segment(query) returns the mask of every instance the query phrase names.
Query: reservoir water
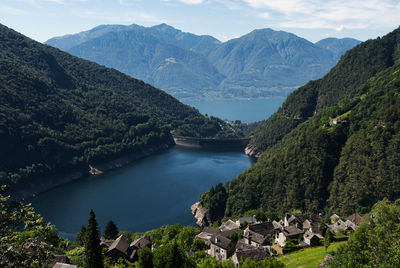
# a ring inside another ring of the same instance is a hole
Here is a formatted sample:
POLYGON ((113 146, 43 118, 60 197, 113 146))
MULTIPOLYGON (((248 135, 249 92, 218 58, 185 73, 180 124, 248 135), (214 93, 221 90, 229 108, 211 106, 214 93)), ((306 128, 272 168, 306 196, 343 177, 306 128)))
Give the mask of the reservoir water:
POLYGON ((222 119, 235 120, 240 120, 245 123, 248 123, 267 119, 271 115, 281 106, 285 99, 284 97, 270 97, 272 98, 249 100, 224 100, 202 101, 185 101, 185 105, 186 104, 193 106, 199 110, 202 114, 206 114, 218 117, 222 119))
POLYGON ((86 226, 90 208, 94 209, 101 233, 109 220, 113 220, 121 230, 126 230, 134 232, 150 230, 168 224, 195 225, 195 221, 190 212, 190 206, 197 201, 200 194, 220 182, 231 180, 237 175, 252 165, 251 159, 241 152, 235 151, 219 151, 191 150, 175 146, 166 152, 155 155, 135 162, 127 166, 107 172, 98 176, 87 177, 43 193, 28 201, 32 203, 33 207, 48 221, 55 224, 62 236, 72 239, 84 223, 86 226))
MULTIPOLYGON (((56 225, 62 236, 72 239, 84 223, 86 226, 90 208, 94 209, 101 233, 109 220, 113 220, 121 230, 140 232, 157 228, 163 225, 179 223, 183 225, 195 225, 195 221, 190 212, 190 206, 198 200, 200 194, 220 182, 224 183, 231 180, 252 165, 252 160, 241 151, 221 151, 191 150, 175 146, 166 152, 155 155, 132 163, 124 167, 110 171, 98 176, 86 177, 43 193, 28 201, 48 221, 56 225)), ((236 100, 202 101, 187 103, 196 107, 200 112, 226 119, 250 122, 267 119, 284 102, 283 97, 258 100, 236 100)))

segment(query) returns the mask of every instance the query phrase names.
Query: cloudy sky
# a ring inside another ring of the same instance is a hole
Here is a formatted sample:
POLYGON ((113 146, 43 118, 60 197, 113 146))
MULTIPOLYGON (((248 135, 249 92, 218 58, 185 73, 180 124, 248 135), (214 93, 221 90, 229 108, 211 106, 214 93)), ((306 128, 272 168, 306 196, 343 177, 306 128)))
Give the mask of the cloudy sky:
POLYGON ((314 42, 327 37, 352 37, 363 41, 372 38, 386 34, 400 25, 400 0, 248 0, 0 0, 0 23, 16 30, 38 41, 43 42, 52 37, 87 30, 101 24, 137 24, 145 26, 150 26, 165 23, 187 32, 211 35, 223 41, 243 35, 255 29, 266 28, 291 32, 314 42))

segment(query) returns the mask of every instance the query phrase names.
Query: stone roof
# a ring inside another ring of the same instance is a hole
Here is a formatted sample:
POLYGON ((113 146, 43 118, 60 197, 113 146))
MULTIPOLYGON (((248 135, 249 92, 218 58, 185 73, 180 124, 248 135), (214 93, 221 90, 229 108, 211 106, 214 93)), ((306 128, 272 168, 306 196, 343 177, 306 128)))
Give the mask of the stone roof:
POLYGON ((282 230, 283 228, 283 224, 280 223, 274 220, 273 222, 272 220, 272 222, 274 229, 278 229, 282 230))
POLYGON ((311 222, 315 222, 322 223, 323 220, 321 216, 317 215, 308 215, 298 214, 294 214, 289 217, 288 222, 289 224, 294 221, 301 223, 306 222, 304 221, 308 220, 311 222))
POLYGON ((224 231, 232 230, 235 229, 240 228, 240 225, 236 223, 229 219, 229 220, 220 226, 220 230, 223 232, 224 231))
POLYGON ((129 243, 127 239, 122 235, 120 235, 111 245, 109 248, 108 252, 114 249, 116 249, 120 251, 121 252, 126 253, 127 250, 129 246, 129 243))
POLYGON ((284 233, 286 237, 295 236, 303 233, 303 231, 295 226, 286 226, 288 227, 284 227, 283 233, 284 233))
POLYGON ((348 220, 352 222, 357 226, 359 226, 363 221, 364 220, 362 216, 358 214, 354 214, 345 219, 348 220))
POLYGON ((200 233, 194 237, 197 239, 208 240, 214 235, 204 232, 202 232, 200 233))
POLYGON ((274 232, 274 226, 272 222, 261 222, 263 223, 253 224, 248 227, 252 232, 254 232, 260 234, 264 236, 268 234, 273 234, 274 232))
POLYGON ((216 228, 206 227, 204 228, 203 228, 202 232, 195 236, 195 238, 204 240, 208 240, 214 235, 221 234, 220 230, 216 228))
POLYGON ((333 214, 330 216, 330 220, 340 219, 340 218, 337 214, 333 214))
POLYGON ((202 232, 210 234, 215 234, 213 235, 220 233, 220 230, 216 228, 209 227, 205 227, 202 231, 202 232))
POLYGON ((267 241, 265 240, 270 240, 270 239, 261 234, 254 232, 249 231, 251 232, 247 233, 245 237, 246 237, 252 241, 256 242, 256 243, 261 245, 265 243, 267 241))
POLYGON ((228 250, 232 244, 232 241, 229 239, 220 235, 213 235, 210 240, 210 243, 215 245, 221 248, 228 250))
POLYGON ((151 238, 147 236, 143 236, 133 241, 130 245, 130 247, 134 247, 140 249, 146 247, 151 247, 152 241, 151 243, 151 238))
POLYGON ((227 237, 234 233, 239 232, 242 230, 239 228, 237 228, 235 229, 223 231, 220 232, 220 235, 226 237, 227 237))
POLYGON ((253 249, 237 251, 235 253, 237 257, 238 260, 249 258, 253 259, 262 260, 270 256, 269 252, 265 251, 267 250, 256 248, 258 249, 253 249))
POLYGON ((348 227, 353 229, 354 231, 357 227, 357 225, 351 221, 350 220, 346 220, 345 223, 347 226, 348 227))
POLYGON ((237 252, 239 250, 243 250, 254 249, 255 247, 251 245, 247 244, 245 239, 239 239, 237 243, 235 249, 236 247, 237 252))
POLYGON ((74 265, 63 263, 58 262, 51 267, 53 268, 76 268, 77 266, 78 265, 74 265))
POLYGON ((334 232, 337 233, 339 232, 339 229, 341 229, 345 231, 349 229, 350 228, 354 230, 355 228, 355 224, 348 220, 347 219, 345 223, 343 220, 338 220, 335 224, 329 225, 328 226, 329 229, 334 232))
POLYGON ((252 217, 240 217, 237 221, 237 223, 241 224, 245 222, 249 223, 253 223, 257 222, 257 218, 256 220, 255 216, 250 216, 252 217))
POLYGON ((324 238, 323 237, 322 235, 318 233, 314 233, 309 231, 306 231, 304 234, 304 238, 311 239, 312 239, 313 236, 315 236, 319 238, 320 239, 324 238))

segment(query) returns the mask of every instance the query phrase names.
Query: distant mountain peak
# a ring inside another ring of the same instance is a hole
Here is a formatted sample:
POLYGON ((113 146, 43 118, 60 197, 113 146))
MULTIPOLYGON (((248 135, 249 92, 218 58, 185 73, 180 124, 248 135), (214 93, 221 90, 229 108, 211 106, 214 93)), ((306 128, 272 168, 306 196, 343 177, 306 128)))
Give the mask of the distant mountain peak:
POLYGON ((209 35, 198 35, 177 29, 165 23, 149 27, 145 27, 133 24, 129 26, 117 25, 101 25, 89 31, 50 40, 45 43, 64 50, 76 56, 97 62, 106 66, 116 68, 130 75, 163 89, 181 99, 224 98, 254 98, 274 96, 285 96, 299 86, 310 80, 319 78, 327 72, 337 62, 334 56, 344 52, 341 48, 334 52, 329 48, 322 48, 294 34, 269 28, 257 29, 238 38, 223 43, 209 35))
POLYGON ((161 23, 161 24, 153 26, 150 28, 156 29, 160 31, 162 31, 176 34, 177 33, 181 33, 182 31, 171 26, 165 23, 161 23))

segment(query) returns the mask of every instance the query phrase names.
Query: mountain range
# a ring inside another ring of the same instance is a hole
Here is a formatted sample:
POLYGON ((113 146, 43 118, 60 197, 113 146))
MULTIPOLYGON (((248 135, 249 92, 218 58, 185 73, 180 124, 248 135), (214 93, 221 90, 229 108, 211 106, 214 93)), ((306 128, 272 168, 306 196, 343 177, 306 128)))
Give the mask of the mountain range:
POLYGON ((222 42, 210 36, 186 33, 165 24, 149 27, 145 27, 133 24, 129 26, 117 25, 102 25, 81 33, 52 38, 45 43, 82 58, 113 68, 151 84, 182 100, 246 98, 255 98, 275 96, 286 96, 296 88, 311 80, 319 78, 328 72, 336 63, 342 54, 348 49, 358 44, 357 40, 349 38, 342 39, 330 38, 322 40, 314 44, 305 39, 290 33, 268 29, 255 30, 239 38, 233 39, 226 42, 222 42))

